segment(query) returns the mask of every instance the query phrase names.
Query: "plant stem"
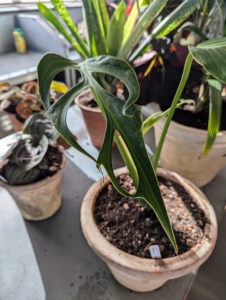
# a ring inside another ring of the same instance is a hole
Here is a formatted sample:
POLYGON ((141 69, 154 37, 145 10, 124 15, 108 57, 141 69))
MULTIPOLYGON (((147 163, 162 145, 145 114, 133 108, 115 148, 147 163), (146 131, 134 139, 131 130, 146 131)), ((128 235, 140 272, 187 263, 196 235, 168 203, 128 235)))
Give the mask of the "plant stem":
POLYGON ((136 188, 138 188, 139 180, 137 173, 137 170, 132 158, 128 149, 126 145, 119 132, 117 130, 114 135, 114 138, 120 153, 126 166, 127 166, 130 175, 133 180, 133 183, 136 188))
POLYGON ((193 59, 191 53, 189 53, 185 62, 183 73, 178 87, 172 103, 170 109, 169 113, 167 118, 157 147, 153 160, 153 166, 156 171, 158 164, 158 163, 163 145, 166 135, 168 129, 173 116, 178 102, 179 101, 184 88, 188 78, 190 71, 193 59))

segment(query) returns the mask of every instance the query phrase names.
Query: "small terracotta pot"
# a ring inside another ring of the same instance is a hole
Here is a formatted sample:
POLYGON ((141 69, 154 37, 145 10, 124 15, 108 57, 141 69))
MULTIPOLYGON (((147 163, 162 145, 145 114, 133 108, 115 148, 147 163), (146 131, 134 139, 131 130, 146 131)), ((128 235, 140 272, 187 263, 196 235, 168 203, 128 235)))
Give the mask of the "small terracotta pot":
POLYGON ((14 129, 17 133, 17 131, 22 131, 23 129, 23 123, 19 121, 16 117, 16 114, 14 114, 7 112, 3 109, 2 112, 3 110, 4 114, 8 116, 12 124, 14 129))
POLYGON ((53 176, 49 177, 37 182, 24 185, 10 185, 4 182, 0 181, 0 186, 5 187, 14 199, 21 213, 26 220, 30 220, 35 221, 43 220, 48 218, 58 211, 60 207, 61 203, 61 182, 62 174, 66 164, 64 155, 63 158, 63 162, 61 168, 53 176))
MULTIPOLYGON (((195 246, 190 250, 179 256, 163 259, 147 259, 134 256, 122 251, 110 243, 100 232, 94 220, 94 210, 96 199, 105 186, 109 184, 110 180, 106 175, 103 184, 102 179, 92 185, 88 191, 83 201, 81 209, 81 224, 84 235, 88 243, 98 256, 106 262, 116 280, 124 286, 132 290, 142 292, 146 292, 154 290, 163 285, 167 280, 183 276, 196 269, 210 256, 216 242, 217 234, 217 222, 214 210, 205 196, 194 184, 175 173, 162 169, 158 169, 157 174, 168 180, 180 183, 192 196, 194 201, 204 212, 210 222, 205 228, 205 233, 209 236, 209 240, 204 240, 195 246)), ((118 177, 123 174, 128 174, 128 170, 124 167, 115 171, 115 176, 118 177)))
MULTIPOLYGON (((97 148, 101 148, 103 142, 105 131, 106 126, 106 122, 99 108, 100 107, 92 108, 82 105, 83 101, 87 101, 87 102, 93 99, 94 98, 90 89, 88 89, 84 91, 77 97, 76 96, 75 102, 80 108, 82 112, 85 123, 91 139, 93 145, 97 148)), ((115 145, 114 142, 113 145, 115 145)))

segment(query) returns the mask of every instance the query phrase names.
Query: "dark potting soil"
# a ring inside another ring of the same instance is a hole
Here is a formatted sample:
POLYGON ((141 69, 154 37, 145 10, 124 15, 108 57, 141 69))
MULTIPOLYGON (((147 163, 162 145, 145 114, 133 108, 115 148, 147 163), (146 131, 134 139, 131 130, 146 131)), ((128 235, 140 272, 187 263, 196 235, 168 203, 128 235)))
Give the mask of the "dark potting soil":
MULTIPOLYGON (((209 111, 209 107, 208 106, 203 110, 194 114, 192 110, 189 110, 189 106, 192 107, 189 105, 185 105, 183 108, 182 106, 176 110, 172 119, 176 122, 186 126, 195 128, 200 129, 207 130, 208 126, 209 111)), ((226 130, 226 103, 224 100, 222 103, 222 113, 220 131, 222 131, 226 130)), ((162 110, 166 110, 162 107, 161 108, 162 110)))
POLYGON ((2 107, 5 111, 9 113, 16 114, 16 107, 18 103, 14 103, 14 104, 10 101, 9 100, 5 100, 2 105, 2 107))
MULTIPOLYGON (((110 183, 105 187, 96 200, 94 215, 95 221, 100 231, 107 240, 115 246, 125 252, 143 258, 151 258, 149 250, 149 245, 158 245, 160 249, 162 258, 177 256, 169 239, 165 233, 153 210, 149 210, 145 207, 141 206, 138 199, 124 197, 118 193, 110 183)), ((209 239, 205 232, 205 227, 209 226, 209 222, 204 213, 196 204, 193 200, 191 195, 179 184, 174 182, 169 181, 161 177, 158 177, 160 187, 168 213, 175 235, 179 250, 178 255, 182 254, 201 242, 202 239, 209 239)), ((119 182, 123 188, 131 194, 135 192, 135 188, 132 184, 132 179, 127 175, 123 175, 119 177, 119 182)))
POLYGON ((60 147, 56 147, 49 145, 48 148, 47 153, 46 151, 45 158, 47 159, 48 163, 48 169, 44 170, 42 170, 39 178, 37 181, 44 179, 55 174, 60 168, 62 164, 63 160, 63 152, 58 148, 60 147))
POLYGON ((93 108, 97 108, 98 107, 97 102, 93 99, 89 100, 86 101, 85 99, 82 103, 82 105, 88 107, 93 108))

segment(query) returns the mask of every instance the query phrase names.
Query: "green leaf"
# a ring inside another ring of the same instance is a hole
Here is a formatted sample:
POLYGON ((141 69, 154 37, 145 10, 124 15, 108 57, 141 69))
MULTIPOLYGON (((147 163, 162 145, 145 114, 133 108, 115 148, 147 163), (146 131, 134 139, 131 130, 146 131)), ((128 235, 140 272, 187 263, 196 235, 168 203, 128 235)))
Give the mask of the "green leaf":
POLYGON ((125 42, 120 50, 118 54, 119 58, 126 59, 130 54, 135 45, 138 43, 142 36, 144 32, 159 14, 165 6, 168 0, 160 0, 162 1, 157 0, 153 0, 144 13, 142 14, 127 40, 125 42))
POLYGON ((22 169, 26 171, 30 170, 41 162, 48 148, 48 141, 47 136, 43 135, 38 142, 37 144, 37 142, 32 136, 22 135, 20 140, 18 144, 14 149, 9 159, 12 162, 18 166, 22 169))
POLYGON ((95 10, 94 5, 92 0, 83 0, 83 4, 85 13, 85 18, 86 22, 87 32, 89 42, 91 57, 93 57, 107 53, 106 50, 105 38, 102 34, 97 15, 95 10))
POLYGON ((80 34, 78 29, 74 23, 74 22, 69 13, 62 0, 51 0, 52 3, 59 14, 63 20, 70 30, 72 34, 75 38, 82 50, 85 55, 85 57, 90 57, 89 52, 86 44, 83 40, 80 34))
POLYGON ((208 79, 209 89, 210 100, 209 109, 208 132, 208 135, 207 140, 201 153, 200 158, 202 158, 208 154, 212 147, 215 140, 216 136, 219 131, 221 122, 222 106, 222 98, 221 96, 222 86, 220 82, 216 80, 212 79, 210 79, 209 81, 208 79))
POLYGON ((214 39, 206 41, 201 43, 195 47, 191 46, 189 46, 189 50, 191 53, 194 59, 200 64, 211 74, 217 79, 222 82, 226 83, 226 38, 221 38, 217 39, 214 39))
MULTIPOLYGON (((136 22, 137 18, 139 14, 138 13, 138 7, 136 3, 134 3, 133 7, 126 21, 123 31, 123 39, 122 44, 126 43, 125 42, 131 34, 132 31, 136 22)), ((139 0, 139 5, 140 7, 142 3, 143 5, 143 0, 139 0)))
POLYGON ((109 16, 107 8, 106 1, 104 0, 93 0, 93 2, 97 16, 99 25, 100 25, 101 31, 103 36, 106 37, 109 24, 109 16))
POLYGON ((65 28, 59 20, 52 10, 51 10, 43 3, 38 2, 37 5, 40 12, 46 20, 52 24, 60 34, 62 34, 71 44, 82 56, 83 58, 86 57, 85 53, 80 46, 65 28))
MULTIPOLYGON (((116 130, 119 132, 128 150, 136 168, 139 181, 136 193, 132 197, 143 199, 152 207, 169 237, 177 253, 177 247, 175 239, 165 206, 162 198, 157 179, 147 152, 143 138, 142 127, 143 122, 141 112, 141 108, 133 103, 137 100, 139 93, 139 85, 134 71, 129 64, 124 61, 111 56, 100 56, 77 64, 71 60, 71 67, 79 71, 82 75, 83 80, 78 85, 74 87, 66 93, 56 102, 50 107, 47 113, 59 133, 74 147, 94 160, 98 166, 103 165, 111 179, 112 183, 119 192, 128 197, 132 196, 123 190, 114 176, 111 157, 113 136, 116 130), (66 117, 67 111, 71 103, 78 94, 85 88, 90 88, 102 112, 106 119, 106 130, 103 144, 97 160, 92 157, 74 141, 71 140, 71 135, 68 131, 66 123, 66 117), (98 73, 102 73, 116 77, 124 82, 129 92, 129 97, 126 102, 109 93, 100 86, 94 76, 98 73), (123 114, 123 110, 127 115, 123 114)), ((40 62, 38 68, 38 75, 40 86, 40 92, 41 98, 46 105, 48 96, 49 88, 53 75, 65 59, 65 67, 69 66, 69 61, 56 54, 46 54, 40 62)))
POLYGON ((122 43, 123 34, 123 30, 126 19, 126 5, 124 1, 125 0, 123 0, 119 3, 118 7, 115 10, 111 18, 107 33, 107 42, 108 54, 113 56, 117 56, 117 55, 122 43))
POLYGON ((178 33, 179 32, 186 30, 191 31, 195 33, 200 37, 202 41, 205 41, 206 39, 205 35, 204 35, 200 29, 191 22, 186 22, 178 29, 178 33))
MULTIPOLYGON (((143 122, 143 135, 147 133, 158 121, 165 117, 169 114, 170 108, 162 112, 163 111, 157 112, 153 114, 143 122)), ((177 104, 176 108, 178 108, 182 105, 187 104, 185 103, 191 104, 191 103, 195 104, 196 103, 192 100, 182 100, 181 102, 177 104)))
POLYGON ((59 135, 58 133, 52 124, 50 119, 45 117, 43 113, 36 113, 32 115, 25 121, 24 126, 23 133, 26 134, 30 134, 34 139, 39 140, 44 135, 48 138, 49 144, 50 144, 54 145, 59 135))
POLYGON ((186 20, 198 6, 202 1, 203 0, 184 0, 180 5, 165 18, 155 27, 151 33, 141 44, 134 52, 129 59, 129 61, 133 61, 139 54, 143 49, 145 47, 149 44, 153 37, 154 38, 161 38, 168 35, 170 33, 179 26, 182 22, 186 20))

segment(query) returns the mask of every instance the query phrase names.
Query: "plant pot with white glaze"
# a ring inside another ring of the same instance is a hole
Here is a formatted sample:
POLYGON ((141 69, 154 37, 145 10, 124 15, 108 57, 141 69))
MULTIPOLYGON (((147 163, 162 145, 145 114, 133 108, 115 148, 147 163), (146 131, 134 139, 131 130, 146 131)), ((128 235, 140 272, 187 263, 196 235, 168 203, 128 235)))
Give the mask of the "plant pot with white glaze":
MULTIPOLYGON (((160 287, 168 280, 183 276, 198 268, 210 255, 214 247, 217 236, 217 222, 214 210, 205 196, 194 184, 175 173, 162 169, 158 169, 157 174, 169 181, 179 183, 192 197, 196 205, 202 209, 209 221, 205 226, 204 231, 207 237, 188 251, 178 256, 160 259, 142 258, 129 254, 121 250, 108 241, 101 233, 95 221, 94 216, 95 203, 102 190, 107 187, 110 182, 109 178, 105 177, 103 185, 101 180, 93 184, 88 191, 84 198, 81 209, 81 224, 84 235, 89 245, 100 258, 106 262, 116 280, 126 287, 132 290, 142 292, 146 292, 154 290, 160 287)), ((122 168, 115 171, 116 178, 123 174, 128 174, 127 168, 122 168)))
MULTIPOLYGON (((217 134, 215 141, 209 153, 202 158, 199 158, 208 135, 207 130, 203 130, 190 127, 171 121, 164 143, 161 153, 160 160, 160 165, 164 168, 174 171, 188 179, 198 186, 202 186, 210 182, 226 163, 226 131, 222 131, 217 134)), ((161 119, 154 125, 155 143, 158 144, 165 123, 165 119, 161 119)), ((151 114, 161 111, 159 105, 155 103, 151 103, 151 114)))

